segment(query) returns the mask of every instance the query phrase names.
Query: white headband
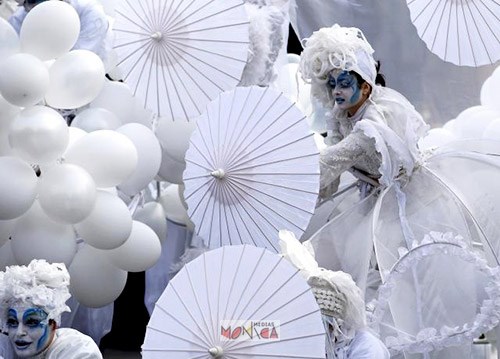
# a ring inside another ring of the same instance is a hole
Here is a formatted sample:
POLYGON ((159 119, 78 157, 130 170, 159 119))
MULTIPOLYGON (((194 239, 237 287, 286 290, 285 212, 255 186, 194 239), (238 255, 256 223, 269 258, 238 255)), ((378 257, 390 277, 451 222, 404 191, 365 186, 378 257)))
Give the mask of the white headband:
POLYGON ((27 304, 36 306, 41 308, 48 314, 48 318, 59 322, 60 316, 64 311, 71 311, 65 303, 71 296, 68 289, 70 277, 68 272, 64 264, 60 263, 49 264, 44 260, 34 260, 27 266, 10 266, 6 268, 5 272, 0 272, 0 320, 3 320, 8 309, 14 305, 19 304, 27 304))

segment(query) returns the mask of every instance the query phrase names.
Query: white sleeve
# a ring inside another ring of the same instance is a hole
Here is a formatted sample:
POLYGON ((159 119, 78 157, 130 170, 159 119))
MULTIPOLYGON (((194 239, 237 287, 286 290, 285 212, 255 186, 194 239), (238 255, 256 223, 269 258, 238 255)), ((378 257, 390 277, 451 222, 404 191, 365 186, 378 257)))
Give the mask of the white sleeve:
POLYGON ((390 355, 385 345, 373 334, 366 330, 361 330, 356 333, 356 335, 350 345, 347 354, 347 359, 389 359, 390 355))
POLYGON ((339 179, 341 174, 355 165, 361 158, 372 155, 375 151, 374 140, 367 137, 361 132, 353 132, 335 145, 328 147, 321 152, 320 161, 320 168, 321 172, 320 183, 320 198, 327 198, 337 190, 339 179))

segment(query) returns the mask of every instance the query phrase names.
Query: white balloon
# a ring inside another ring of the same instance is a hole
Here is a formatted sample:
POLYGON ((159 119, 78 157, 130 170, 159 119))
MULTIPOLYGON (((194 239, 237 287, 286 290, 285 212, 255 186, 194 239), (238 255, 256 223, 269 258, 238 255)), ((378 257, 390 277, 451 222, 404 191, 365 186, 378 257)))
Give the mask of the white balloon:
POLYGON ((79 128, 75 127, 70 127, 68 128, 69 132, 69 139, 68 144, 64 153, 62 157, 65 157, 66 154, 69 149, 70 148, 79 140, 87 134, 87 132, 79 128))
POLYGON ((0 132, 8 132, 12 123, 17 116, 22 110, 20 107, 14 105, 7 101, 4 97, 0 95, 0 132))
POLYGON ((75 164, 80 166, 89 172, 94 179, 98 187, 110 187, 118 185, 127 179, 134 171, 136 167, 138 158, 137 151, 132 141, 122 134, 111 130, 99 130, 87 134, 71 146, 67 151, 64 157, 66 162, 75 164))
POLYGON ((161 204, 155 201, 146 203, 143 207, 138 208, 134 214, 133 219, 143 223, 147 225, 152 229, 153 229, 161 241, 165 240, 167 236, 167 225, 166 214, 161 204))
POLYGON ((455 119, 453 119, 448 121, 441 127, 455 134, 455 119))
POLYGON ((161 254, 161 243, 156 233, 148 226, 141 222, 133 221, 132 231, 126 242, 121 246, 115 249, 105 252, 115 266, 124 270, 132 272, 141 272, 153 266, 158 260, 161 254))
POLYGON ((17 221, 17 219, 14 219, 10 220, 0 220, 0 247, 2 247, 10 238, 14 227, 17 221))
POLYGON ((7 241, 4 245, 0 247, 0 271, 5 271, 6 266, 16 265, 18 264, 16 260, 12 251, 12 248, 11 241, 7 241))
POLYGON ((74 226, 76 230, 85 242, 94 247, 100 249, 111 249, 116 248, 125 243, 131 232, 132 228, 132 217, 125 203, 115 195, 108 192, 99 190, 97 196, 93 210, 87 218, 74 226))
POLYGON ((71 164, 57 165, 42 173, 38 188, 39 194, 39 201, 46 214, 55 221, 72 224, 82 221, 89 215, 94 207, 97 193, 95 183, 91 176, 81 167, 71 164))
POLYGON ((125 286, 127 278, 127 272, 116 267, 110 263, 104 252, 87 245, 80 247, 71 264, 68 269, 71 278, 70 285, 70 292, 80 303, 88 307, 95 308, 101 307, 113 302, 121 293, 125 286))
POLYGON ((26 212, 32 205, 35 199, 37 192, 37 187, 38 179, 34 171, 29 164, 16 157, 5 156, 0 158, 0 220, 7 220, 17 218, 26 212))
POLYGON ((104 66, 99 56, 92 52, 87 50, 74 50, 57 59, 51 67, 49 71, 50 77, 50 85, 47 93, 45 97, 46 103, 52 107, 63 109, 71 109, 81 107, 90 103, 96 97, 103 87, 105 76, 104 66))
POLYGON ((188 216, 185 208, 181 200, 179 193, 179 185, 171 184, 166 188, 164 192, 160 197, 159 202, 163 207, 167 218, 172 221, 182 225, 186 225, 188 216))
POLYGON ((498 101, 498 95, 500 92, 500 72, 495 71, 490 77, 486 79, 481 88, 480 95, 481 106, 482 105, 493 110, 500 112, 500 101, 498 101))
POLYGON ((474 106, 462 111, 455 120, 454 125, 454 131, 457 136, 462 139, 474 139, 481 138, 485 129, 491 121, 499 117, 500 113, 483 106, 474 106))
POLYGON ((456 136, 451 132, 443 128, 435 128, 430 130, 429 130, 428 134, 418 142, 419 148, 423 150, 424 149, 428 149, 440 147, 452 141, 458 140, 456 136))
POLYGON ((22 111, 11 126, 9 136, 9 141, 12 148, 20 157, 31 163, 47 163, 52 162, 62 155, 67 146, 69 139, 69 131, 65 121, 57 111, 45 106, 33 106, 22 111))
POLYGON ((189 146, 190 137, 196 127, 195 121, 179 121, 181 120, 174 121, 165 117, 159 119, 158 125, 156 133, 164 150, 172 158, 179 162, 184 162, 185 154, 189 146))
POLYGON ((114 113, 120 120, 122 124, 135 122, 135 104, 133 95, 129 87, 125 83, 112 81, 105 81, 104 86, 98 95, 89 106, 92 107, 104 108, 114 113))
POLYGON ((78 38, 80 30, 80 22, 78 14, 74 8, 68 3, 61 1, 46 1, 37 5, 27 14, 20 31, 20 38, 22 51, 35 55, 42 60, 47 60, 58 57, 69 51, 74 45, 78 38))
POLYGON ((12 104, 18 106, 25 107, 34 105, 41 101, 44 97, 49 88, 49 72, 43 62, 34 56, 26 53, 19 53, 9 57, 0 64, 0 92, 5 99, 12 104))
POLYGON ((20 48, 20 42, 17 34, 13 27, 4 19, 0 17, 0 62, 1 62, 8 57, 14 54, 19 52, 20 48))
POLYGON ((115 130, 122 125, 121 122, 115 114, 108 110, 101 108, 87 108, 81 112, 76 115, 71 124, 72 128, 73 127, 79 128, 87 132, 92 132, 98 130, 115 130))
POLYGON ((164 150, 162 150, 162 158, 160 168, 158 172, 158 177, 162 180, 175 184, 183 184, 183 173, 186 167, 186 162, 179 162, 174 159, 164 150))
POLYGON ((130 123, 118 128, 117 132, 121 133, 128 137, 134 144, 137 150, 138 156, 138 160, 136 168, 132 174, 123 182, 119 185, 119 189, 128 195, 133 196, 147 186, 155 177, 159 170, 161 163, 161 148, 158 140, 153 132, 145 126, 137 123, 130 123))
POLYGON ((49 262, 65 263, 67 267, 71 262, 76 252, 77 247, 75 234, 72 226, 55 222, 46 215, 36 200, 33 205, 26 214, 19 218, 12 233, 12 249, 17 262, 25 265, 35 258, 45 259, 49 262))
POLYGON ((484 131, 482 137, 486 139, 496 140, 500 140, 500 116, 496 119, 490 122, 484 131))

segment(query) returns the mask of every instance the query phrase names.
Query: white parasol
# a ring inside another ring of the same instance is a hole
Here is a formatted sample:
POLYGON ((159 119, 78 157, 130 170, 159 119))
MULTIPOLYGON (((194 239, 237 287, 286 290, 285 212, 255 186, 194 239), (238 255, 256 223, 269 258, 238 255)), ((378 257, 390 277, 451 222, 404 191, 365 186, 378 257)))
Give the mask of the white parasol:
POLYGON ((118 67, 123 70, 124 78, 136 95, 144 100, 144 105, 161 116, 169 116, 172 120, 189 119, 199 115, 206 104, 221 92, 232 88, 238 84, 246 63, 249 45, 248 20, 242 0, 123 0, 117 5, 114 29, 115 37, 114 47, 118 56, 118 67))
POLYGON ((479 66, 494 63, 500 59, 500 3, 496 0, 407 0, 408 5, 413 23, 417 29, 419 35, 426 44, 429 50, 444 60, 462 66, 479 66))
POLYGON ((262 248, 245 245, 241 246, 227 246, 205 253, 185 266, 171 281, 156 304, 148 325, 141 355, 145 359, 172 358, 180 359, 189 358, 260 358, 325 358, 325 333, 318 306, 307 282, 287 260, 262 248))
POLYGON ((234 90, 223 94, 208 105, 205 113, 197 119, 197 128, 191 137, 190 146, 186 154, 186 169, 184 173, 185 190, 184 195, 188 208, 188 214, 195 225, 197 234, 206 241, 210 248, 231 244, 249 243, 277 250, 279 229, 289 229, 299 238, 307 226, 316 204, 319 182, 319 163, 318 152, 304 116, 284 95, 268 88, 252 87, 239 87, 234 90))

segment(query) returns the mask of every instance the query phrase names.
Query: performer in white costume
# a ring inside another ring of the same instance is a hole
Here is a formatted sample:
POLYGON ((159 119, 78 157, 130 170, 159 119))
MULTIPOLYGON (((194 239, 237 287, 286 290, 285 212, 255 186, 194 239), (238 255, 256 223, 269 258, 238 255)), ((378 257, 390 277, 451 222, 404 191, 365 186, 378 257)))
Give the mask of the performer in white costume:
MULTIPOLYGON (((497 210, 489 196, 497 196, 493 187, 478 188, 474 181, 492 182, 499 172, 495 157, 485 153, 499 153, 498 146, 474 143, 422 153, 418 148, 418 141, 425 135, 428 128, 420 115, 402 94, 377 84, 377 65, 373 57, 373 50, 360 29, 335 26, 318 30, 308 40, 301 56, 300 69, 302 77, 311 84, 311 96, 323 107, 317 112, 325 115, 328 126, 327 146, 321 153, 320 211, 328 205, 326 219, 306 242, 321 267, 348 272, 370 300, 375 295, 367 289, 389 281, 397 289, 383 291, 385 298, 379 298, 378 303, 390 303, 382 328, 387 332, 380 337, 398 344, 388 348, 395 351, 428 352, 452 345, 470 345, 471 339, 494 325, 485 323, 477 308, 489 307, 488 301, 483 301, 485 288, 493 284, 477 285, 478 270, 463 264, 463 258, 452 250, 442 250, 442 246, 468 251, 490 259, 490 265, 498 266, 500 229, 493 217, 497 210), (358 180, 357 187, 338 188, 340 175, 349 170, 358 180), (458 293, 467 293, 470 302, 456 302, 458 293), (471 168, 482 171, 482 175, 471 178, 471 168), (458 340, 459 333, 470 332, 458 340), (450 332, 445 326, 456 328, 450 332), (446 337, 457 339, 452 343, 446 337)), ((463 356, 437 354, 439 358, 467 357, 467 351, 463 349, 463 356)))
POLYGON ((69 275, 64 264, 50 264, 43 260, 34 260, 27 266, 13 266, 7 267, 5 272, 0 272, 0 321, 10 340, 10 348, 4 346, 3 353, 5 359, 16 358, 57 359, 103 359, 99 349, 91 338, 71 328, 58 328, 61 314, 69 309, 65 303, 70 297, 68 288, 69 284, 69 275))
POLYGON ((361 290, 356 285, 349 274, 341 271, 333 271, 320 268, 310 253, 295 237, 291 231, 281 230, 280 235, 280 245, 283 256, 299 269, 301 274, 308 282, 320 308, 326 333, 325 350, 327 359, 389 359, 389 352, 385 346, 366 326, 365 305, 361 290))

